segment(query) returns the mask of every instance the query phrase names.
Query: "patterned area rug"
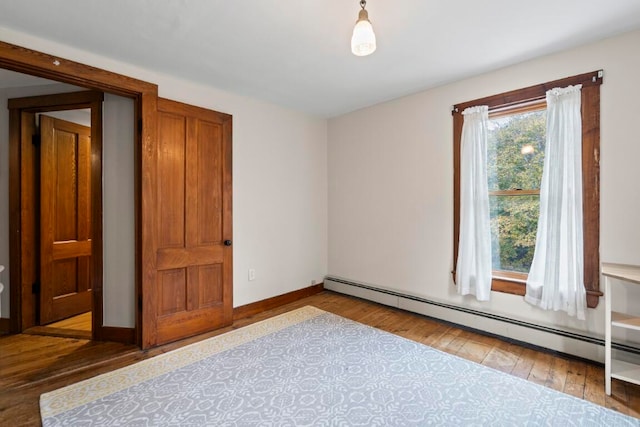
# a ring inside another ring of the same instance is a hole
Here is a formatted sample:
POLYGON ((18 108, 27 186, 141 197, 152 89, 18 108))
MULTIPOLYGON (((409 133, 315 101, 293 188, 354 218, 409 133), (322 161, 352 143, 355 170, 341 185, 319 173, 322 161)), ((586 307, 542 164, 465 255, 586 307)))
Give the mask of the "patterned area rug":
POLYGON ((40 401, 43 426, 345 426, 476 425, 639 426, 640 421, 588 402, 439 351, 418 343, 340 317, 312 307, 304 308, 233 331, 43 395, 40 401))

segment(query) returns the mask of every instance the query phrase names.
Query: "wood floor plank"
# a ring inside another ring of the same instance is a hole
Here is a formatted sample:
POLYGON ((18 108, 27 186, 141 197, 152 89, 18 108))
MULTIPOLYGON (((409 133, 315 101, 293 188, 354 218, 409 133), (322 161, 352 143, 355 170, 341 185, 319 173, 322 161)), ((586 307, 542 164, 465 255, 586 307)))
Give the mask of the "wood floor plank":
POLYGON ((567 394, 580 398, 584 398, 584 394, 585 388, 584 384, 580 384, 576 383, 568 382, 562 391, 567 394))
POLYGON ((542 385, 546 385, 548 380, 550 376, 552 356, 550 354, 537 352, 535 359, 529 375, 527 379, 532 382, 542 385))
POLYGON ((45 335, 61 337, 73 338, 77 338, 90 340, 92 336, 91 330, 86 331, 82 329, 62 328, 50 326, 37 326, 30 328, 24 332, 25 334, 36 335, 45 335))
POLYGON ((447 332, 450 329, 448 325, 440 324, 438 327, 434 328, 429 331, 425 331, 426 336, 418 342, 425 344, 435 348, 439 348, 438 345, 441 339, 447 332))
POLYGON ((625 414, 629 414, 628 403, 628 398, 626 388, 626 384, 619 380, 613 379, 611 386, 611 396, 605 396, 606 407, 620 412, 625 414))
POLYGON ((494 346, 489 352, 483 361, 483 365, 499 370, 506 373, 511 373, 515 366, 518 361, 518 356, 512 353, 508 352, 494 346))
POLYGON ((567 382, 568 373, 569 367, 569 362, 563 358, 556 357, 552 359, 549 374, 549 376, 545 385, 546 386, 555 390, 559 391, 563 391, 567 382))
POLYGON ((585 385, 586 367, 586 363, 578 360, 569 360, 568 362, 567 383, 572 383, 580 385, 585 385))
POLYGON ((327 291, 247 318, 236 320, 232 326, 145 351, 124 344, 91 342, 87 340, 29 335, 0 336, 0 426, 31 426, 40 424, 38 400, 41 394, 172 350, 307 305, 311 305, 361 323, 376 327, 448 352, 554 389, 561 389, 565 392, 630 415, 640 416, 640 387, 614 380, 612 397, 604 395, 604 370, 601 366, 537 351, 506 341, 465 330, 415 314, 327 291))
POLYGON ((591 402, 606 407, 604 377, 604 368, 602 367, 591 364, 587 364, 586 371, 586 375, 584 393, 584 398, 591 402))
POLYGON ((444 351, 452 354, 456 354, 464 344, 466 341, 450 331, 449 331, 441 337, 441 343, 435 348, 439 348, 444 351))
POLYGON ((63 320, 46 325, 48 327, 86 331, 90 332, 92 324, 92 312, 86 312, 63 320))
POLYGON ((428 319, 422 318, 417 318, 412 321, 410 326, 407 330, 402 336, 409 339, 419 342, 423 342, 424 339, 428 338, 431 334, 436 332, 439 326, 438 324, 428 319))
POLYGON ((633 384, 626 383, 625 386, 627 394, 628 400, 627 404, 628 414, 635 417, 640 418, 640 386, 633 384))
POLYGON ((520 356, 526 348, 522 346, 509 341, 505 341, 497 339, 496 346, 496 347, 506 352, 508 352, 516 356, 520 356))
POLYGON ((475 362, 481 364, 490 352, 492 348, 489 346, 476 341, 471 340, 467 340, 458 351, 456 355, 475 362))
POLYGON ((525 348, 520 355, 518 360, 511 373, 513 375, 525 379, 529 378, 532 369, 535 361, 537 353, 531 349, 525 348))

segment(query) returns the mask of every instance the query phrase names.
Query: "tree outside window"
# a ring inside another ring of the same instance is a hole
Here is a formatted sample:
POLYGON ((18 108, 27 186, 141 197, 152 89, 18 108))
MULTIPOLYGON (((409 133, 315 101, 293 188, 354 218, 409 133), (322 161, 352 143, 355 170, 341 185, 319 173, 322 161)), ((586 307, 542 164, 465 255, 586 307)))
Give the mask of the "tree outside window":
POLYGON ((544 158, 546 123, 546 111, 542 104, 537 111, 509 114, 490 115, 487 150, 487 164, 489 187, 492 240, 492 266, 494 271, 505 271, 525 274, 529 271, 534 253, 539 212, 539 197, 544 158))

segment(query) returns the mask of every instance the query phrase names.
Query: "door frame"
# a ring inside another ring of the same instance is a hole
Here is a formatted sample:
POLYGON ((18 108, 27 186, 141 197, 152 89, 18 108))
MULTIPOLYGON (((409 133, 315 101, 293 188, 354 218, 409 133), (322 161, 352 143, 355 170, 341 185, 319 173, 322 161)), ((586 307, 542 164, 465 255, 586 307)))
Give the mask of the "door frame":
MULTIPOLYGON (((135 177, 134 181, 136 233, 135 237, 136 269, 135 299, 136 303, 135 327, 131 335, 128 329, 101 326, 94 334, 96 339, 136 343, 144 348, 149 347, 156 332, 144 326, 150 323, 150 316, 155 315, 152 285, 155 281, 156 217, 154 210, 156 203, 155 187, 157 174, 156 167, 156 126, 158 89, 157 85, 44 53, 0 41, 0 67, 14 71, 33 75, 98 91, 111 93, 133 99, 135 103, 135 177), (143 310, 143 306, 151 307, 151 310, 143 310)), ((20 224, 20 181, 15 170, 20 164, 20 153, 14 143, 9 146, 9 171, 10 175, 9 190, 9 217, 13 224, 20 224)), ((13 333, 20 332, 21 307, 20 292, 22 280, 16 256, 10 258, 10 328, 13 333)), ((20 253, 19 229, 12 228, 9 233, 11 254, 20 253)))
POLYGON ((40 185, 36 182, 38 174, 37 153, 30 140, 37 131, 33 127, 36 114, 49 112, 89 108, 91 112, 91 210, 92 254, 90 266, 90 274, 92 289, 92 339, 102 336, 103 311, 102 283, 103 275, 102 234, 102 104, 104 96, 102 92, 92 91, 66 93, 10 99, 8 105, 10 114, 9 123, 10 136, 9 141, 10 150, 18 150, 20 159, 19 168, 13 168, 10 173, 19 173, 19 176, 10 176, 10 181, 20 181, 20 203, 22 215, 18 224, 13 222, 16 218, 10 216, 10 230, 20 231, 20 250, 10 252, 10 263, 20 265, 21 282, 19 292, 20 302, 20 331, 39 324, 36 322, 38 303, 41 294, 36 296, 32 293, 31 286, 37 279, 39 252, 39 226, 36 189, 40 185), (25 213, 29 214, 29 220, 24 217, 25 213))

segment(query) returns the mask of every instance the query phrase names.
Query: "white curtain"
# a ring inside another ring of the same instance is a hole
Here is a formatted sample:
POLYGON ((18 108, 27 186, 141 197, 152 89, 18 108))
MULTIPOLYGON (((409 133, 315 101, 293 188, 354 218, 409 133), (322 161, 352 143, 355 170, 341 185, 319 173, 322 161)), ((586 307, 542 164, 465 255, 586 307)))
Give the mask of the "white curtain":
POLYGON ((585 319, 586 296, 583 275, 582 167, 581 85, 553 89, 547 92, 547 130, 544 165, 540 193, 540 211, 534 256, 527 282, 525 300, 544 309, 565 312, 580 319, 585 319))
POLYGON ((460 190, 460 227, 459 244, 456 274, 457 290, 461 295, 474 294, 479 301, 489 300, 491 289, 491 239, 487 171, 487 142, 488 106, 469 107, 462 112, 464 118, 461 141, 460 190))

